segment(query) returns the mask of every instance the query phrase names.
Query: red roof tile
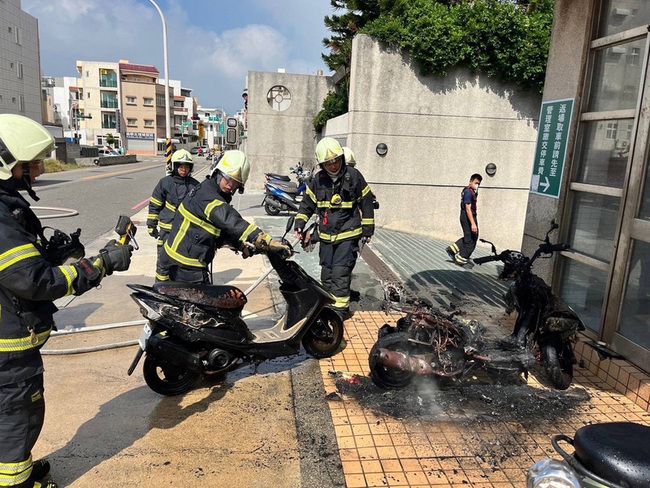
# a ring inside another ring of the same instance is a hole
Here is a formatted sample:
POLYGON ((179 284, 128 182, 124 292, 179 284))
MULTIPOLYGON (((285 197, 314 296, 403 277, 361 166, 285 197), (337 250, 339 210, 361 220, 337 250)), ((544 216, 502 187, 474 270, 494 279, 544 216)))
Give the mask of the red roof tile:
POLYGON ((120 70, 137 71, 151 73, 159 74, 159 72, 155 66, 132 64, 119 63, 120 70))

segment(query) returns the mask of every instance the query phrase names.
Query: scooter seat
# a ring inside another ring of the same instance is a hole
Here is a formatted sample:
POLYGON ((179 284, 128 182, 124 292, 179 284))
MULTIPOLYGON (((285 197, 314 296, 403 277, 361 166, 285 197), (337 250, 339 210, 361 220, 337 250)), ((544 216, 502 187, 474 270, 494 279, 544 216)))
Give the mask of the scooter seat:
POLYGON ((272 179, 289 182, 290 181, 290 177, 289 176, 272 173, 266 173, 267 176, 272 179))
POLYGON ((290 183, 270 182, 268 183, 274 186, 278 189, 286 193, 297 194, 298 192, 298 188, 296 184, 294 183, 290 183))
POLYGON ((650 427, 630 422, 614 422, 589 425, 581 428, 576 432, 574 440, 575 456, 579 462, 596 475, 614 483, 631 488, 646 488, 650 486, 650 427))
POLYGON ((154 285, 154 290, 160 294, 180 299, 194 304, 223 309, 234 309, 243 308, 247 302, 246 296, 239 288, 232 286, 212 285, 192 284, 176 282, 159 282, 154 285))

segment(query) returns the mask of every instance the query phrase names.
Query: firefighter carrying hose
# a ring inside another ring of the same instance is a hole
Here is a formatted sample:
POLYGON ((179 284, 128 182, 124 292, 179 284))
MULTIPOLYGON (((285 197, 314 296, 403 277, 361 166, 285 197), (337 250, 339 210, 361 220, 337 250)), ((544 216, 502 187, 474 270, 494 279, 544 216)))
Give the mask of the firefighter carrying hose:
POLYGON ((304 228, 312 214, 317 213, 319 221, 321 280, 323 287, 335 297, 336 301, 333 307, 345 320, 351 316, 349 308, 351 276, 357 258, 360 238, 368 243, 374 232, 374 213, 372 193, 363 176, 355 167, 347 166, 342 147, 335 139, 326 137, 319 142, 316 149, 316 156, 321 169, 312 179, 307 189, 296 217, 296 235, 300 240, 304 228))
POLYGON ((227 244, 241 252, 246 259, 254 249, 265 252, 273 252, 289 257, 292 250, 287 246, 275 241, 256 226, 247 222, 230 204, 234 191, 243 192, 250 172, 250 164, 245 154, 237 149, 225 153, 208 178, 193 189, 178 207, 170 233, 164 245, 165 255, 161 257, 162 281, 167 280, 190 283, 206 284, 212 282, 208 267, 214 258, 217 249, 227 244))
POLYGON ((30 173, 52 150, 55 140, 40 124, 23 116, 0 113, 0 486, 26 488, 39 487, 56 488, 54 481, 40 482, 48 473, 51 465, 45 460, 32 461, 31 451, 39 436, 43 424, 45 408, 43 393, 43 363, 39 351, 54 328, 53 313, 58 310, 52 301, 67 295, 80 295, 98 285, 105 275, 128 269, 133 248, 116 244, 114 240, 108 243, 98 256, 83 259, 68 265, 63 263, 71 256, 82 257, 83 245, 66 253, 58 252, 53 239, 48 240, 44 235, 42 225, 19 190, 24 189, 33 199, 38 200, 32 189, 30 173))
POLYGON ((156 271, 156 281, 164 281, 166 277, 161 267, 161 256, 164 252, 163 246, 171 229, 175 214, 178 207, 190 190, 200 183, 191 176, 194 164, 192 155, 187 150, 181 149, 172 154, 172 170, 171 174, 162 178, 156 186, 150 199, 149 210, 147 221, 148 231, 151 236, 158 239, 158 255, 156 271))

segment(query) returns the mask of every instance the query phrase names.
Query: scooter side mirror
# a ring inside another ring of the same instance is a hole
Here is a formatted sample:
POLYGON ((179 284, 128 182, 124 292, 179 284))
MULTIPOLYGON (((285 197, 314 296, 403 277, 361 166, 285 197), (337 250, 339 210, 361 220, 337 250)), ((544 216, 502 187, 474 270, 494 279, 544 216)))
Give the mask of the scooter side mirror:
POLYGON ((556 220, 552 220, 551 223, 551 227, 549 230, 546 234, 545 241, 546 243, 550 243, 549 235, 555 230, 559 228, 559 225, 554 221, 556 220))
POLYGON ((288 219, 287 224, 285 230, 285 235, 291 231, 294 225, 295 221, 295 217, 293 216, 292 216, 288 219))
POLYGON ((490 244, 492 253, 496 255, 497 253, 497 251, 495 246, 492 242, 479 238, 480 242, 488 244, 490 244))

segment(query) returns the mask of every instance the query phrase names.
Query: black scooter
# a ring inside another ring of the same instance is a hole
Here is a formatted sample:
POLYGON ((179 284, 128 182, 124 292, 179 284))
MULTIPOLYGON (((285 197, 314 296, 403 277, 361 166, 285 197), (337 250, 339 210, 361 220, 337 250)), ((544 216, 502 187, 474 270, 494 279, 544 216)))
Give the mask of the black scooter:
POLYGON ((552 459, 541 460, 529 469, 527 486, 531 488, 558 486, 570 488, 646 488, 650 486, 650 427, 630 422, 614 422, 610 423, 593 424, 582 427, 577 431, 573 439, 565 435, 557 435, 552 440, 553 447, 563 458, 563 462, 552 459), (560 442, 566 442, 573 447, 573 455, 569 454, 560 446, 560 442))
MULTIPOLYGON (((335 302, 334 298, 297 263, 269 253, 268 258, 281 280, 280 291, 287 304, 286 313, 274 324, 267 318, 243 319, 241 313, 247 301, 245 294, 235 286, 218 286, 163 282, 150 287, 142 285, 126 285, 134 291, 131 296, 140 307, 142 315, 149 320, 140 336, 140 347, 128 371, 130 376, 145 352, 143 375, 148 386, 154 391, 163 395, 178 395, 189 391, 203 374, 221 374, 250 363, 258 364, 264 360, 298 354, 301 342, 308 354, 316 358, 330 357, 338 351, 343 335, 343 324, 338 314, 327 306, 335 302)), ((294 218, 290 217, 284 236, 293 226, 294 218)))
POLYGON ((504 297, 506 304, 506 312, 518 311, 514 330, 510 338, 512 342, 522 347, 526 346, 534 350, 538 347, 539 359, 544 365, 547 375, 556 389, 566 389, 570 386, 573 376, 573 366, 576 362, 572 344, 578 332, 585 330, 585 326, 575 312, 558 296, 552 293, 551 288, 539 277, 533 274, 531 270, 534 262, 542 255, 550 255, 554 252, 567 250, 569 246, 565 244, 551 244, 549 234, 559 227, 553 220, 544 240, 530 259, 518 251, 506 250, 498 254, 495 247, 491 242, 481 239, 481 241, 490 244, 494 255, 474 259, 474 263, 481 264, 491 261, 500 261, 505 264, 499 276, 500 280, 514 280, 504 297))

